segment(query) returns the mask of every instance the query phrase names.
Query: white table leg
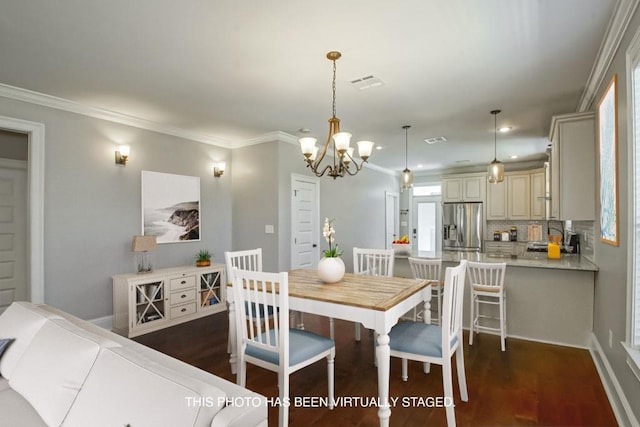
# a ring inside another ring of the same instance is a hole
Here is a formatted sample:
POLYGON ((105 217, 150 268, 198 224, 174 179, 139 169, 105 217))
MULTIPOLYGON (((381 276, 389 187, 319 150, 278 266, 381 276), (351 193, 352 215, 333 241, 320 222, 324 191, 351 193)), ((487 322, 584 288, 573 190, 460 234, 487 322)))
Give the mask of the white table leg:
MULTIPOLYGON (((431 305, 430 301, 431 297, 431 290, 429 286, 429 290, 428 294, 430 298, 424 301, 423 310, 423 322, 427 324, 431 324, 431 314, 430 309, 431 305)), ((430 363, 424 361, 423 366, 423 372, 425 373, 429 373, 430 371, 430 363)))
POLYGON ((231 369, 232 374, 237 374, 237 359, 236 355, 237 347, 236 326, 235 317, 235 305, 234 301, 228 301, 229 331, 229 337, 230 357, 229 361, 231 369))
POLYGON ((381 427, 385 427, 389 426, 389 420, 391 413, 389 398, 389 386, 390 364, 390 357, 389 336, 385 330, 381 333, 378 333, 377 341, 378 345, 376 349, 376 354, 378 374, 378 380, 379 400, 380 406, 378 412, 381 427))

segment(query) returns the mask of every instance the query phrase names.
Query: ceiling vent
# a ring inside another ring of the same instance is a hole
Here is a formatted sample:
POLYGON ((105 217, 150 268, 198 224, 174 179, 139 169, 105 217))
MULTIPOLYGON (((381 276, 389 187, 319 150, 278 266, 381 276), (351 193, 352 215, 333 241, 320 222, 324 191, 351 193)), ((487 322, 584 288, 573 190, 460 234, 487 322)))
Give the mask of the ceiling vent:
POLYGON ((431 145, 433 144, 446 142, 447 141, 445 137, 441 136, 437 137, 427 138, 425 140, 426 143, 431 145))
POLYGON ((361 91, 381 86, 385 83, 380 79, 372 75, 368 75, 350 81, 350 84, 355 88, 361 91))

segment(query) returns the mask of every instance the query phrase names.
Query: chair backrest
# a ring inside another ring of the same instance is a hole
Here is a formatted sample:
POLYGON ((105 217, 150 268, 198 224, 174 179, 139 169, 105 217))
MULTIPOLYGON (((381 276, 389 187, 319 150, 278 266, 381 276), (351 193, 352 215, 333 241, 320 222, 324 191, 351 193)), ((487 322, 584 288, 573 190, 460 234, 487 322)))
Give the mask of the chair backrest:
POLYGON ((234 283, 234 267, 240 270, 257 271, 262 271, 262 251, 261 247, 256 249, 230 252, 225 252, 225 256, 227 275, 227 281, 230 283, 234 283))
POLYGON ((462 260, 458 266, 445 268, 445 280, 443 302, 442 325, 442 345, 443 357, 446 357, 453 352, 457 345, 462 345, 462 325, 463 303, 465 278, 467 269, 467 260, 462 260))
POLYGON ((502 290, 504 283, 504 278, 506 267, 506 263, 489 263, 473 262, 469 261, 467 265, 471 285, 480 285, 488 287, 495 287, 498 291, 502 290))
POLYGON ((354 273, 357 274, 383 276, 393 277, 394 267, 395 253, 393 249, 371 249, 353 248, 354 273))
POLYGON ((238 352, 243 351, 249 346, 268 351, 278 353, 281 366, 288 366, 289 361, 288 334, 289 328, 288 303, 288 272, 274 273, 235 269, 232 290, 236 307, 246 306, 253 308, 246 310, 235 310, 238 352), (273 310, 273 319, 270 324, 268 310, 261 310, 257 307, 278 306, 280 310, 273 310), (248 325, 255 325, 255 327, 248 327, 248 325))
POLYGON ((412 273, 414 278, 418 279, 437 280, 439 283, 441 279, 441 273, 442 259, 431 259, 417 258, 409 257, 408 259, 412 273))

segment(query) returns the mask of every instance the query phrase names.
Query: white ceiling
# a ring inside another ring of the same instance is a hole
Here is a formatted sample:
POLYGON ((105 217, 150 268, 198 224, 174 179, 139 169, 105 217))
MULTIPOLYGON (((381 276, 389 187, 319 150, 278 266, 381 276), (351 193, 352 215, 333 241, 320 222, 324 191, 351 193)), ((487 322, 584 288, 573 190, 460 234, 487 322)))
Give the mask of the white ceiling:
POLYGON ((3 0, 0 16, 0 83, 46 94, 156 122, 161 125, 207 134, 214 143, 230 147, 278 130, 298 137, 300 128, 310 128, 320 141, 325 141, 331 112, 331 62, 325 58, 326 51, 339 50, 344 55, 337 63, 337 113, 343 129, 354 134, 354 140, 369 139, 384 147, 372 155, 371 163, 400 172, 405 166, 405 135, 402 126, 409 123, 409 168, 418 173, 418 163, 426 170, 487 163, 493 158, 493 109, 502 109, 497 125, 513 126, 513 132, 498 135, 498 159, 508 162, 514 153, 522 160, 540 159, 545 151, 551 115, 575 112, 617 0, 371 0, 367 1, 233 0, 3 0), (382 80, 385 85, 363 92, 350 86, 349 80, 372 74, 382 80), (426 145, 425 137, 446 136, 445 144, 426 145))

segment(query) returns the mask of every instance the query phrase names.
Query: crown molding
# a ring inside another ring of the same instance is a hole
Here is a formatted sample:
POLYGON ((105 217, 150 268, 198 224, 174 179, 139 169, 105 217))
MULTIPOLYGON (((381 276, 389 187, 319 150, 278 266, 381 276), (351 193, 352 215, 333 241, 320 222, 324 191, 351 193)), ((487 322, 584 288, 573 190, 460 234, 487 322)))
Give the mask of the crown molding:
POLYGON ((160 133, 226 148, 230 148, 230 143, 220 139, 204 133, 195 132, 171 126, 163 125, 152 121, 121 113, 86 105, 73 101, 37 92, 0 83, 0 96, 16 100, 91 117, 160 133))
MULTIPOLYGON (((164 125, 144 119, 96 107, 86 105, 73 101, 37 92, 0 83, 0 96, 11 99, 60 110, 143 129, 230 149, 234 149, 274 141, 279 141, 298 146, 298 137, 282 131, 277 131, 266 133, 257 137, 239 141, 225 141, 207 134, 187 130, 171 126, 164 125)), ((397 172, 369 163, 364 163, 365 167, 394 176, 399 176, 397 172)))
POLYGON ((618 0, 598 52, 596 59, 592 68, 579 102, 576 111, 580 112, 587 111, 591 108, 597 92, 604 79, 611 64, 638 4, 640 0, 618 0))

